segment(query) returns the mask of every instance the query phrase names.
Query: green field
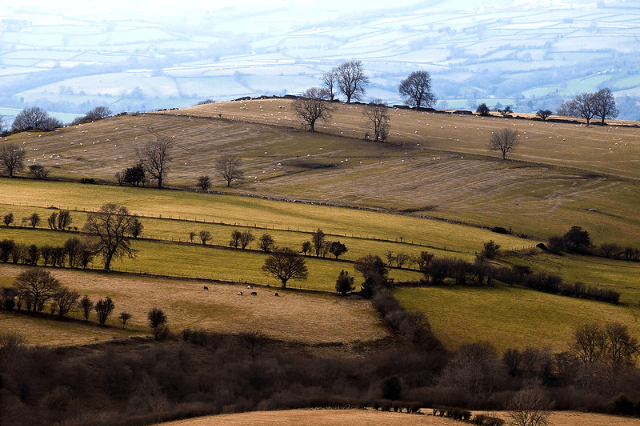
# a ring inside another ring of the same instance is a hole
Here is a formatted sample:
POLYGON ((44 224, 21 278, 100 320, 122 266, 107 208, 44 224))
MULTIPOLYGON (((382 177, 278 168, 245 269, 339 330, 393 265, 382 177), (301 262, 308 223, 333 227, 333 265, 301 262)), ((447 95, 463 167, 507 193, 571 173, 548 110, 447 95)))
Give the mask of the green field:
POLYGON ((395 291, 394 295, 401 304, 408 309, 425 313, 429 319, 434 334, 449 348, 453 350, 461 344, 479 341, 487 341, 492 343, 500 353, 508 348, 515 347, 522 349, 528 347, 551 348, 555 353, 568 350, 568 344, 573 338, 573 331, 582 324, 596 322, 603 323, 617 321, 628 326, 632 336, 640 336, 640 324, 637 320, 639 309, 579 299, 548 294, 521 288, 501 285, 495 288, 433 287, 427 288, 402 288, 395 291))

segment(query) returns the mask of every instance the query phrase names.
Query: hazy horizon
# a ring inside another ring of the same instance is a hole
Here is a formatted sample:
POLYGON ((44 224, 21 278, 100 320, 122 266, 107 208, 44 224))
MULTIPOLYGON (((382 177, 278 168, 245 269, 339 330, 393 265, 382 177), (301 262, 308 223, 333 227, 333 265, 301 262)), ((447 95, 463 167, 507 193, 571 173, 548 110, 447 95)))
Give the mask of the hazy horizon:
POLYGON ((388 2, 292 1, 238 0, 229 6, 201 0, 187 0, 181 3, 144 0, 129 4, 123 0, 94 5, 78 1, 28 1, 0 4, 0 115, 10 117, 26 106, 41 106, 67 121, 97 105, 108 105, 114 112, 190 106, 204 99, 225 100, 246 96, 294 94, 320 84, 321 75, 345 60, 360 59, 371 82, 364 100, 380 98, 390 103, 403 102, 396 90, 400 81, 412 71, 420 69, 430 71, 439 107, 472 108, 482 101, 494 105, 512 105, 513 109, 530 112, 540 108, 555 109, 563 99, 609 86, 618 99, 622 118, 640 119, 640 73, 636 64, 639 50, 640 6, 631 1, 497 0, 488 5, 465 0, 412 2, 390 7, 388 2))

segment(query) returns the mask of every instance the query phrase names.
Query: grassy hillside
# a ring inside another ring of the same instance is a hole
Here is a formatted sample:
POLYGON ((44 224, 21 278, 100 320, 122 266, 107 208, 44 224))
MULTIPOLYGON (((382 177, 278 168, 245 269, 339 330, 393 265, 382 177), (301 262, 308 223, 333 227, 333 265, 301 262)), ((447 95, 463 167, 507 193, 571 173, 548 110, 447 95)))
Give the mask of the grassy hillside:
POLYGON ((481 341, 487 341, 493 343, 500 354, 507 348, 547 347, 556 352, 568 351, 568 344, 573 338, 573 331, 582 324, 595 322, 602 323, 616 321, 628 326, 631 335, 636 336, 640 335, 640 326, 637 322, 638 309, 579 299, 548 294, 517 287, 500 286, 496 288, 433 287, 429 288, 402 288, 395 291, 394 296, 407 309, 425 313, 429 319, 434 334, 450 349, 455 350, 460 344, 481 341))
POLYGON ((366 130, 359 105, 338 104, 331 120, 318 126, 319 134, 308 134, 291 111, 288 100, 265 99, 245 102, 224 102, 157 114, 117 117, 48 134, 23 134, 10 136, 7 140, 24 145, 29 151, 29 161, 50 168, 52 176, 70 178, 91 177, 115 183, 114 173, 136 163, 135 147, 154 138, 148 127, 177 141, 167 181, 169 186, 194 188, 198 177, 207 174, 213 178, 215 190, 386 209, 457 220, 487 226, 500 226, 540 238, 566 232, 570 226, 577 224, 588 230, 596 242, 615 241, 623 245, 640 245, 640 221, 636 213, 640 205, 637 162, 640 155, 640 141, 635 129, 616 125, 587 127, 573 124, 549 123, 491 117, 439 114, 392 109, 390 143, 375 143, 362 140, 366 130), (516 128, 520 133, 520 144, 510 156, 514 161, 503 162, 485 148, 492 132, 506 126, 516 128), (236 154, 242 159, 245 178, 228 191, 214 168, 215 158, 224 153, 236 154), (212 118, 188 118, 187 114, 212 118))
MULTIPOLYGON (((245 285, 219 284, 205 283, 210 290, 203 290, 203 283, 198 281, 179 280, 57 269, 52 269, 52 274, 66 286, 82 294, 87 294, 94 302, 109 295, 114 301, 116 308, 107 324, 112 327, 106 329, 96 326, 95 312, 91 314, 89 326, 83 322, 33 318, 0 311, 0 322, 9 329, 20 329, 31 345, 65 345, 90 343, 96 340, 109 340, 114 337, 127 337, 132 335, 149 334, 147 312, 154 307, 162 308, 168 317, 168 325, 177 333, 186 328, 201 328, 212 332, 235 333, 259 330, 276 339, 314 344, 333 342, 342 343, 373 340, 385 337, 387 333, 367 301, 340 297, 336 295, 323 295, 277 289, 279 296, 275 298, 273 289, 257 289, 258 297, 250 296, 245 285), (120 329, 121 324, 117 317, 123 310, 133 315, 124 331, 120 329), (244 296, 238 296, 237 291, 244 291, 244 296)), ((9 285, 25 267, 0 264, 0 285, 9 285)), ((69 317, 82 320, 81 313, 76 313, 69 317)))

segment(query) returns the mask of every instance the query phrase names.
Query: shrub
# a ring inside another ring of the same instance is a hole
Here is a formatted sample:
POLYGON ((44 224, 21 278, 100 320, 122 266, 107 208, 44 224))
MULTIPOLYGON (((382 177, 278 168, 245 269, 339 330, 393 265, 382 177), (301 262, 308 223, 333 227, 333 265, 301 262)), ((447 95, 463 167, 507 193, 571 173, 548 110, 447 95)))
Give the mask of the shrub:
POLYGON ((632 401, 624 394, 620 394, 614 401, 613 408, 615 414, 630 415, 634 415, 634 405, 632 401))
POLYGON ((170 332, 170 328, 165 324, 161 324, 153 329, 153 333, 155 340, 160 341, 166 340, 171 334, 170 332))
POLYGON ((335 288, 337 292, 344 296, 349 292, 353 291, 355 289, 354 282, 354 277, 349 276, 348 272, 342 270, 338 277, 336 281, 335 288))
POLYGON ((100 325, 104 326, 108 317, 109 317, 115 307, 115 305, 110 297, 107 296, 105 299, 101 299, 95 304, 94 308, 97 314, 100 325))
POLYGON ((80 181, 80 183, 85 184, 95 184, 96 182, 94 178, 82 178, 80 181))
POLYGON ((402 386, 400 380, 397 376, 393 376, 387 377, 382 381, 381 387, 383 398, 393 401, 400 399, 401 394, 402 390, 402 386))
POLYGON ((492 232, 502 234, 509 234, 512 233, 503 227, 493 227, 491 230, 492 232))

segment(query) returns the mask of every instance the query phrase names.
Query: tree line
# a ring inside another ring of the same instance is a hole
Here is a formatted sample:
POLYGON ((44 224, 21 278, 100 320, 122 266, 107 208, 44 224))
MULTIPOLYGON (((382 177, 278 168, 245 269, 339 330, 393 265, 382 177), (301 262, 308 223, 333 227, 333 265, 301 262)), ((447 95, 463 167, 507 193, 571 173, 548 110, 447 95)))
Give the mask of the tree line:
POLYGON ((23 336, 14 332, 0 331, 0 393, 0 422, 13 425, 54 424, 77 425, 105 421, 113 425, 149 424, 174 419, 212 414, 313 407, 354 408, 416 412, 419 407, 436 407, 437 415, 467 417, 475 424, 495 424, 486 416, 473 416, 470 410, 507 410, 515 423, 517 415, 535 415, 544 420, 551 409, 640 415, 640 374, 634 363, 638 353, 638 343, 625 326, 612 322, 581 325, 575 329, 565 351, 555 352, 548 349, 511 347, 500 353, 492 345, 483 342, 463 343, 456 351, 448 351, 432 337, 418 344, 402 339, 383 349, 370 352, 365 344, 359 344, 364 353, 356 361, 341 357, 323 358, 309 353, 305 346, 291 346, 257 332, 242 333, 237 335, 211 333, 198 329, 185 329, 177 336, 168 335, 156 342, 121 341, 93 346, 89 352, 66 348, 28 347, 23 336))

